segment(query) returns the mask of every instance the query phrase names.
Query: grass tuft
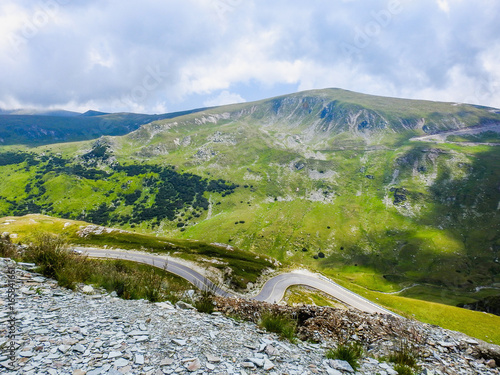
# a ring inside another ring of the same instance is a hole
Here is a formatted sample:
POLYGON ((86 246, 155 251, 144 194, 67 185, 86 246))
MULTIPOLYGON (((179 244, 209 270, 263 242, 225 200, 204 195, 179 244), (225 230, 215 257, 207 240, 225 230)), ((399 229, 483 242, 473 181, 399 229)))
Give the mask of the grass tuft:
POLYGON ((359 367, 358 361, 363 355, 363 348, 361 344, 357 342, 352 342, 348 343, 340 343, 336 349, 329 349, 326 354, 327 359, 337 359, 347 361, 356 372, 359 367))
POLYGON ((286 314, 275 312, 267 312, 263 313, 259 322, 259 326, 267 330, 267 331, 277 333, 281 338, 285 338, 292 342, 296 342, 296 333, 297 323, 295 319, 290 316, 286 314))
POLYGON ((389 355, 388 360, 391 362, 401 366, 406 366, 411 368, 415 368, 417 366, 417 362, 418 354, 410 345, 406 343, 402 343, 399 349, 389 355))
POLYGON ((11 241, 9 236, 2 236, 0 239, 0 257, 5 258, 9 258, 13 259, 18 258, 19 254, 16 247, 11 241))
POLYGON ((201 295, 194 303, 195 308, 200 312, 210 314, 214 311, 215 305, 216 286, 213 283, 211 287, 205 287, 201 288, 201 295))
POLYGON ((415 373, 411 367, 404 365, 399 364, 394 367, 394 369, 398 375, 414 375, 415 373))

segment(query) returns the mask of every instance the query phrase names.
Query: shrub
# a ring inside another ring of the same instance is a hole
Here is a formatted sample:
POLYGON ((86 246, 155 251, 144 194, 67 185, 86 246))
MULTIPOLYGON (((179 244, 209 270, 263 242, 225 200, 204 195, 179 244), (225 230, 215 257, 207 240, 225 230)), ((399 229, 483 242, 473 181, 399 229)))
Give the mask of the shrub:
POLYGON ((337 359, 347 361, 356 372, 359 367, 358 360, 362 357, 363 353, 363 348, 361 344, 357 342, 352 342, 347 344, 345 343, 340 343, 336 349, 331 349, 326 352, 326 357, 330 359, 337 359))
POLYGON ((288 339, 291 342, 295 342, 296 338, 295 336, 297 324, 296 320, 290 316, 286 314, 274 313, 270 312, 263 313, 259 322, 259 326, 266 329, 267 331, 277 333, 280 337, 288 339))

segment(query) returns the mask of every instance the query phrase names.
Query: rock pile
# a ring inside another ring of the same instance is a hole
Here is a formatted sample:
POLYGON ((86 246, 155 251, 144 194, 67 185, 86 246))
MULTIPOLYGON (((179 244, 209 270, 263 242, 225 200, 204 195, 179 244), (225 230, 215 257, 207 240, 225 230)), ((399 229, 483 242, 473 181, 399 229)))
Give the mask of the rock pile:
MULTIPOLYGON (((391 363, 382 362, 369 356, 388 346, 398 329, 407 330, 406 324, 399 329, 392 318, 310 307, 292 309, 302 321, 300 334, 304 337, 319 339, 320 343, 304 341, 293 344, 261 330, 254 323, 235 320, 223 315, 244 311, 254 321, 262 309, 287 308, 236 300, 217 300, 219 311, 210 315, 199 313, 187 304, 173 305, 167 302, 151 303, 143 300, 135 301, 122 300, 102 291, 86 288, 86 293, 60 288, 56 282, 31 272, 17 268, 16 324, 17 330, 14 369, 10 363, 6 348, 8 315, 6 305, 7 288, 6 265, 10 260, 0 259, 0 349, 0 372, 16 374, 62 374, 85 375, 108 374, 243 374, 353 374, 348 362, 326 359, 325 350, 335 344, 336 334, 332 324, 348 331, 367 344, 367 357, 361 360, 358 374, 396 374, 391 363)), ((477 341, 439 328, 408 321, 426 340, 421 342, 423 356, 420 361, 422 374, 500 374, 490 359, 479 359, 474 349, 480 346, 477 341)))

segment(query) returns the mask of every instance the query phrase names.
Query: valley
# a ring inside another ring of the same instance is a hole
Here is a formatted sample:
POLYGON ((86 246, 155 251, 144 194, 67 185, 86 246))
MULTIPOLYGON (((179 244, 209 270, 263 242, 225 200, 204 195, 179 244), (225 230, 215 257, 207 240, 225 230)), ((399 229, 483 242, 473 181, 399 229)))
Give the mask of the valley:
MULTIPOLYGON (((75 227, 93 224, 122 229, 122 238, 108 234, 72 238, 74 243, 122 248, 154 248, 151 241, 156 237, 189 248, 194 244, 220 244, 266 262, 254 269, 235 265, 232 272, 241 272, 233 280, 241 290, 257 279, 268 265, 282 269, 305 268, 318 271, 369 298, 378 298, 382 305, 393 309, 400 297, 388 294, 406 288, 400 295, 425 301, 450 305, 469 304, 500 294, 500 182, 499 111, 492 108, 452 103, 444 103, 377 97, 336 89, 303 92, 261 101, 206 109, 155 120, 122 135, 101 134, 95 139, 74 142, 37 144, 25 141, 0 147, 0 199, 1 232, 19 233, 21 238, 29 226, 29 214, 41 214, 61 218, 46 227, 63 231, 66 222, 75 223, 75 227), (24 217, 23 225, 4 225, 9 216, 24 217)), ((413 300, 407 299, 395 310, 411 314, 413 300)), ((221 257, 207 252, 185 251, 188 257, 221 257)))

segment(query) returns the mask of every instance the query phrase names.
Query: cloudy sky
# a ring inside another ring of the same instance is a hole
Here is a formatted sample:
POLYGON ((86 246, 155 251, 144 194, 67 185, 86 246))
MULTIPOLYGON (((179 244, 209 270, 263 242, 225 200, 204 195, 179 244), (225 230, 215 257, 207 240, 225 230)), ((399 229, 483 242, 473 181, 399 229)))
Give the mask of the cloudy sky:
POLYGON ((60 108, 79 111, 94 110, 159 113, 261 99, 302 90, 335 87, 378 95, 481 104, 500 108, 500 0, 148 0, 0 0, 0 108, 60 108))

